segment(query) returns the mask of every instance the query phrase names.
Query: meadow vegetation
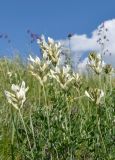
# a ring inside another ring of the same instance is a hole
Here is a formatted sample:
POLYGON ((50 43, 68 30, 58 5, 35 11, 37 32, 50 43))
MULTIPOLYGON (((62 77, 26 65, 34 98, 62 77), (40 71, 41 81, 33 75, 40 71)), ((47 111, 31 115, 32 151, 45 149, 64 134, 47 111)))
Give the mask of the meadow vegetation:
POLYGON ((93 52, 89 54, 87 68, 88 66, 88 73, 84 74, 73 71, 69 63, 62 66, 60 64, 61 44, 50 38, 46 41, 43 35, 38 41, 42 54, 42 60, 38 57, 33 57, 30 55, 26 64, 18 59, 12 59, 2 58, 0 61, 0 160, 115 160, 115 79, 114 70, 111 65, 103 63, 102 55, 93 52))

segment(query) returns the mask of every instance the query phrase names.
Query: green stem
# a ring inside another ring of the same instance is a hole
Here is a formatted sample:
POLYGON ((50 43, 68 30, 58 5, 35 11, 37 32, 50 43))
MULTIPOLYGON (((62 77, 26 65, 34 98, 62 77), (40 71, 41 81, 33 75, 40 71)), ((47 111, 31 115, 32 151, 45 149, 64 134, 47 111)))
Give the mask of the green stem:
POLYGON ((101 132, 100 123, 100 119, 98 113, 98 107, 100 106, 96 106, 96 110, 97 120, 97 126, 101 139, 103 145, 104 153, 106 153, 106 148, 103 137, 101 132))
POLYGON ((34 129, 32 120, 31 113, 30 114, 30 126, 32 131, 34 143, 35 148, 36 148, 36 144, 35 137, 34 129))
POLYGON ((26 135, 29 146, 30 150, 31 150, 31 154, 33 158, 34 160, 34 158, 31 145, 27 131, 23 117, 19 108, 19 114, 22 121, 22 122, 26 135))
MULTIPOLYGON (((50 126, 49 113, 49 109, 47 105, 47 95, 44 84, 43 86, 43 90, 45 102, 45 105, 47 118, 48 132, 48 144, 51 137, 50 134, 50 126)), ((52 158, 52 155, 49 156, 51 156, 50 159, 52 158)))
POLYGON ((15 133, 14 128, 14 118, 13 109, 11 107, 12 119, 12 132, 11 145, 11 150, 12 160, 14 160, 15 159, 14 154, 14 133, 15 135, 14 131, 15 133))

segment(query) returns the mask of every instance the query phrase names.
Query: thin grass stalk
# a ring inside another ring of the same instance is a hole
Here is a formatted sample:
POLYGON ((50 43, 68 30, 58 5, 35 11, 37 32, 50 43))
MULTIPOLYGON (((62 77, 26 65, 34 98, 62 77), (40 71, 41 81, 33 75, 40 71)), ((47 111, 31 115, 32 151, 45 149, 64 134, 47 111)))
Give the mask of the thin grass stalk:
POLYGON ((20 110, 19 108, 19 114, 24 128, 26 135, 29 146, 31 153, 33 160, 34 158, 34 157, 31 145, 28 134, 24 120, 20 110))
POLYGON ((96 114, 97 122, 97 126, 101 139, 103 146, 104 153, 106 153, 106 148, 103 137, 101 131, 100 124, 100 120, 98 112, 98 107, 99 107, 101 106, 96 106, 96 114))

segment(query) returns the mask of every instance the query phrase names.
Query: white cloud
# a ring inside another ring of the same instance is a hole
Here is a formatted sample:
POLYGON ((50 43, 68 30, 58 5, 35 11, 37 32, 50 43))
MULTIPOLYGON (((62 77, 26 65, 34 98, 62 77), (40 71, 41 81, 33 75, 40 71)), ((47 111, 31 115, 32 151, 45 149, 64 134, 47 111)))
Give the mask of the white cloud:
POLYGON ((87 56, 83 61, 79 63, 77 67, 79 72, 81 73, 85 73, 87 70, 86 71, 87 67, 88 59, 87 56))
MULTIPOLYGON (((81 35, 78 35, 76 34, 71 37, 70 44, 72 52, 73 61, 75 64, 76 65, 78 61, 78 57, 82 56, 85 52, 92 51, 99 51, 100 53, 100 48, 99 44, 97 44, 98 37, 97 33, 98 33, 96 28, 92 33, 91 37, 89 37, 85 34, 81 35)), ((114 68, 115 66, 115 19, 113 19, 111 20, 105 21, 104 24, 105 28, 109 29, 108 30, 107 35, 108 40, 109 38, 109 42, 106 43, 105 48, 109 50, 110 53, 111 51, 111 56, 108 54, 107 53, 104 57, 104 60, 105 62, 113 65, 114 68)), ((80 70, 80 66, 82 68, 85 68, 85 63, 86 65, 87 58, 86 58, 77 66, 80 70)), ((61 40, 61 43, 66 46, 70 45, 69 44, 69 42, 66 38, 66 40, 61 40)), ((99 27, 98 25, 97 29, 99 27)))

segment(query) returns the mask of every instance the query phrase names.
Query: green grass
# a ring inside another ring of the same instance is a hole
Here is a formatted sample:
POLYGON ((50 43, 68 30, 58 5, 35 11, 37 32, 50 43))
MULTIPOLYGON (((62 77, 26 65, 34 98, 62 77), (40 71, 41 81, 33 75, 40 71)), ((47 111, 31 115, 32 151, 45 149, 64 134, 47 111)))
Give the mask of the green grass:
POLYGON ((5 59, 1 59, 0 62, 0 160, 115 160, 115 78, 104 74, 99 78, 97 74, 82 75, 82 81, 81 85, 76 87, 75 83, 70 83, 70 84, 67 90, 62 90, 60 86, 55 79, 48 79, 46 83, 42 87, 38 80, 33 76, 30 73, 27 65, 23 64, 20 60, 16 59, 11 60, 5 59), (20 111, 16 110, 13 106, 8 103, 6 98, 4 94, 4 90, 11 91, 11 84, 18 84, 24 80, 26 82, 26 86, 29 86, 29 89, 26 95, 27 98, 22 109, 21 107, 20 111), (97 105, 87 97, 84 94, 88 87, 104 89, 103 90, 105 94, 101 101, 101 104, 97 105), (7 72, 12 72, 12 76, 10 78, 7 72))

